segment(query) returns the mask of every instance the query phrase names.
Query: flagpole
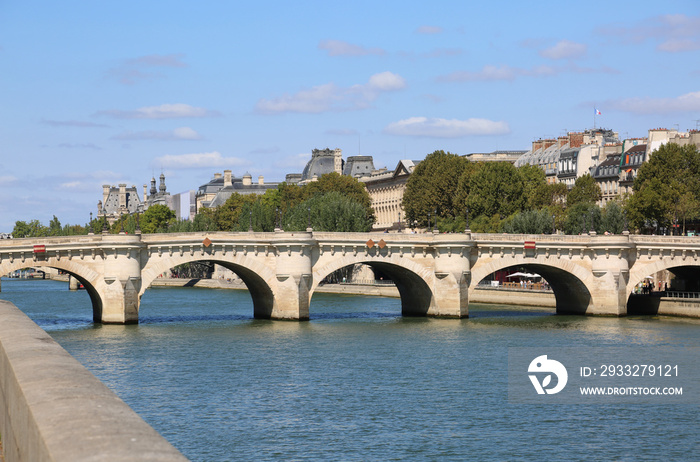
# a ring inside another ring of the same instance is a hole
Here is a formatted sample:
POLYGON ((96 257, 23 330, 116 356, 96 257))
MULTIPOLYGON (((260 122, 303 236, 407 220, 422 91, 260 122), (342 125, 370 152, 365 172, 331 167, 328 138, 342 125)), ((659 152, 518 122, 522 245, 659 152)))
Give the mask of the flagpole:
POLYGON ((595 106, 593 106, 593 130, 595 130, 595 116, 599 115, 598 114, 598 108, 597 110, 595 106))

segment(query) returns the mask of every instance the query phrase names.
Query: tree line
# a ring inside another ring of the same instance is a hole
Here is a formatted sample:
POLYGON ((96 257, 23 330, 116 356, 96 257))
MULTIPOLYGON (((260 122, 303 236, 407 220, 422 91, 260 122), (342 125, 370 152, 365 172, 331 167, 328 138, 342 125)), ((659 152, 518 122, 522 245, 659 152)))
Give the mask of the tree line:
POLYGON ((12 233, 15 238, 59 236, 86 234, 92 229, 97 234, 104 229, 113 234, 123 231, 132 235, 139 228, 142 233, 209 231, 255 231, 270 232, 278 228, 288 231, 303 231, 309 226, 318 231, 345 232, 365 232, 370 230, 375 219, 369 195, 363 185, 353 178, 332 173, 321 176, 318 180, 301 186, 293 184, 281 183, 277 189, 268 190, 263 195, 233 193, 224 204, 214 209, 204 208, 191 220, 178 220, 174 212, 164 205, 153 205, 142 214, 123 215, 111 225, 102 217, 84 225, 62 225, 55 215, 47 227, 36 220, 16 222, 12 233))
POLYGON ((567 234, 576 234, 593 230, 599 233, 621 233, 627 225, 631 230, 646 233, 661 233, 676 224, 679 231, 684 233, 687 222, 700 217, 700 153, 695 145, 680 146, 669 142, 655 151, 640 169, 633 185, 633 194, 620 196, 601 207, 597 205, 603 194, 590 173, 579 177, 570 191, 563 183, 547 183, 545 174, 539 167, 528 165, 518 167, 506 162, 472 162, 461 156, 442 151, 435 151, 418 164, 408 181, 403 199, 403 206, 409 223, 419 227, 435 227, 443 232, 456 232, 464 230, 469 219, 469 227, 473 232, 549 233, 559 230, 567 234))

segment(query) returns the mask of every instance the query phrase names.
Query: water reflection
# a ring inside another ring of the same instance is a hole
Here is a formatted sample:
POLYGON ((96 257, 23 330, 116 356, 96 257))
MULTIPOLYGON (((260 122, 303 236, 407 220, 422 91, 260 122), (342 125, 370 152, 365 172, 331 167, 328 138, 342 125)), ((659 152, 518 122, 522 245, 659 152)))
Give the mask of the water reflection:
POLYGON ((616 347, 633 355, 643 347, 700 346, 699 321, 656 318, 599 318, 555 315, 551 310, 499 306, 471 305, 469 319, 403 318, 399 300, 368 297, 338 297, 327 294, 315 294, 309 322, 254 320, 252 302, 247 292, 189 288, 149 289, 142 298, 140 325, 92 325, 90 300, 86 293, 70 293, 66 285, 45 280, 19 284, 3 281, 1 298, 9 299, 25 311, 191 460, 387 460, 391 459, 518 460, 683 460, 697 451, 696 429, 700 423, 697 406, 638 406, 633 403, 598 406, 516 406, 507 401, 507 370, 508 347, 580 347, 581 351, 600 346, 616 347))

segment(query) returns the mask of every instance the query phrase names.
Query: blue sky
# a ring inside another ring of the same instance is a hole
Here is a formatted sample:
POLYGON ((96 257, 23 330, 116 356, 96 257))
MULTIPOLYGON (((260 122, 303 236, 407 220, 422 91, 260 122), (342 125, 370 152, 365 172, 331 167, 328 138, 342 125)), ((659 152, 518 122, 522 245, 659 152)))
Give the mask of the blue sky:
POLYGON ((280 182, 286 173, 301 172, 313 148, 342 148, 344 156, 373 155, 376 167, 394 168, 400 159, 421 159, 438 148, 460 154, 507 149, 528 149, 532 140, 592 128, 594 107, 602 111, 596 125, 617 130, 622 137, 643 137, 651 127, 694 129, 700 116, 700 1, 486 2, 320 2, 128 1, 112 2, 0 0, 0 82, 3 88, 0 124, 0 232, 10 231, 16 220, 38 219, 47 224, 54 214, 65 224, 86 223, 101 197, 101 184, 127 183, 138 188, 164 171, 171 194, 196 188, 224 169, 280 182))

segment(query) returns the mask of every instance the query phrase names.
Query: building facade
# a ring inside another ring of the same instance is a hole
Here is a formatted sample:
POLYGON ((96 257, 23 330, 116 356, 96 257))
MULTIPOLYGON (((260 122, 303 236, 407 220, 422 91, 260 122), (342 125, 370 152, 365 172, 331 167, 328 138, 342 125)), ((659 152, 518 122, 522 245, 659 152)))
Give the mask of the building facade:
POLYGON ((394 170, 390 171, 385 168, 374 171, 370 176, 365 176, 358 179, 365 185, 371 199, 371 204, 375 214, 376 220, 373 226, 374 230, 391 229, 406 227, 405 220, 406 215, 402 205, 402 201, 407 182, 419 161, 401 160, 394 170))
POLYGON ((244 195, 249 194, 263 194, 270 189, 276 189, 279 183, 275 182, 265 183, 263 175, 258 176, 257 182, 254 183, 251 174, 247 172, 240 178, 234 177, 231 170, 224 170, 223 175, 217 172, 209 182, 200 186, 195 194, 196 211, 198 212, 204 208, 215 208, 223 204, 235 193, 244 195))

